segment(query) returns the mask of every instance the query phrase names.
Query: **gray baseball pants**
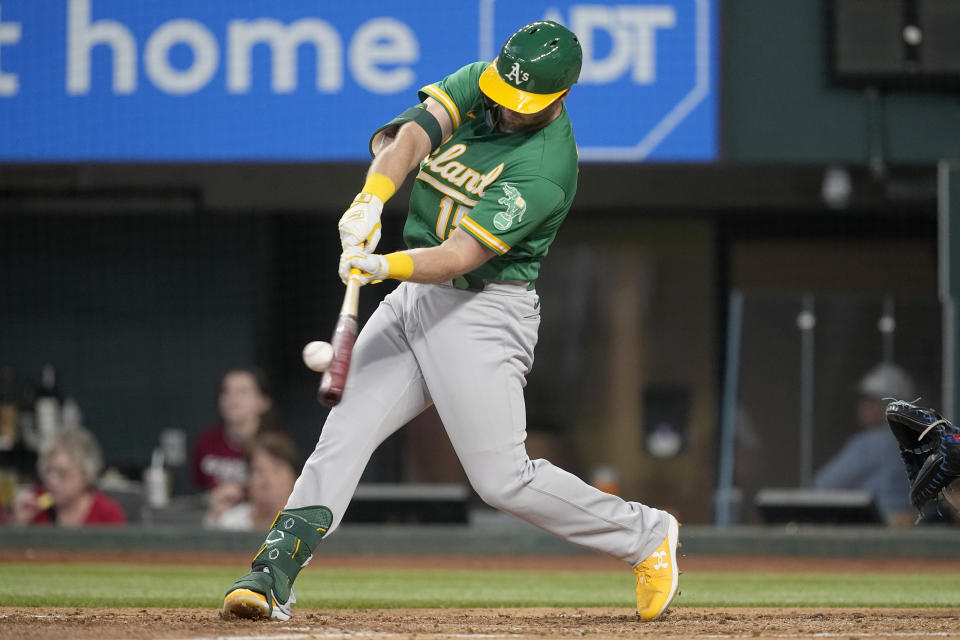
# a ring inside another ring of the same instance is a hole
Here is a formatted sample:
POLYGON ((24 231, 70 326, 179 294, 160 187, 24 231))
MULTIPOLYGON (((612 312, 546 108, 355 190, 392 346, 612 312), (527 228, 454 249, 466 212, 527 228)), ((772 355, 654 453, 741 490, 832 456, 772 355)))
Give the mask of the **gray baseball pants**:
POLYGON ((647 557, 666 537, 668 520, 665 512, 603 492, 542 459, 530 460, 525 452, 526 422, 523 388, 532 364, 540 318, 538 295, 519 284, 491 283, 482 291, 459 290, 449 285, 402 284, 387 296, 364 326, 355 345, 350 373, 341 403, 330 412, 315 449, 304 466, 286 506, 290 509, 321 504, 331 509, 334 519, 329 531, 337 529, 371 454, 385 439, 433 403, 474 490, 488 504, 573 543, 607 553, 634 566, 647 557))

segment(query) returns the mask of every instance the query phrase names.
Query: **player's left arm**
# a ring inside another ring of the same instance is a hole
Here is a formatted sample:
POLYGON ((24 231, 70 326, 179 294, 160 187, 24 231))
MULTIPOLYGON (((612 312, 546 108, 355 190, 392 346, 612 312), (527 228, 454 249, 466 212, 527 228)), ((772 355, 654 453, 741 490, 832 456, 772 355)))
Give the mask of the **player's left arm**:
POLYGON ((482 265, 497 254, 457 227, 442 244, 434 247, 416 249, 382 255, 365 253, 360 249, 345 251, 341 257, 340 276, 346 282, 352 268, 362 271, 362 283, 377 282, 390 278, 428 284, 439 284, 470 272, 482 265))
POLYGON ((442 244, 435 247, 416 249, 405 252, 410 258, 412 265, 411 281, 428 284, 442 283, 470 272, 474 270, 497 254, 483 245, 461 229, 456 228, 442 244))

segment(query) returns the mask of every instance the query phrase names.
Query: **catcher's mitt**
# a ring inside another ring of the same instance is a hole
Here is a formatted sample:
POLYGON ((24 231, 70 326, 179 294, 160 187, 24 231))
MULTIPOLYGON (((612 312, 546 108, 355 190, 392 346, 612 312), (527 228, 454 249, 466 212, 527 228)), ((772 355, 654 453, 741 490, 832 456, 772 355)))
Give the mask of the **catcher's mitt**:
POLYGON ((920 511, 928 501, 933 499, 956 478, 960 477, 960 429, 932 409, 919 407, 907 401, 895 400, 886 405, 886 419, 899 444, 901 456, 905 464, 910 484, 909 496, 912 504, 920 511))

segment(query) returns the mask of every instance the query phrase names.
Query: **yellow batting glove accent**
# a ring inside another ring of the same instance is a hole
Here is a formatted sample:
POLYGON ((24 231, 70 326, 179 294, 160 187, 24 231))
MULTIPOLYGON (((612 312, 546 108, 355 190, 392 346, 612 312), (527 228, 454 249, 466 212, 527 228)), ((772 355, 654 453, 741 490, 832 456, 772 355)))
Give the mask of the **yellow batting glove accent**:
POLYGON ((362 247, 369 251, 374 251, 381 235, 380 215, 383 204, 379 197, 368 193, 359 193, 339 221, 338 226, 342 247, 362 247))
POLYGON ((375 247, 378 242, 381 235, 382 225, 378 220, 371 230, 362 246, 363 247, 375 247))
POLYGON ((413 275, 414 269, 414 264, 412 259, 409 254, 401 252, 393 252, 384 256, 388 264, 388 277, 399 280, 407 280, 413 275))
POLYGON ((382 174, 377 173, 373 173, 368 176, 362 189, 362 193, 371 194, 378 197, 382 203, 387 202, 396 191, 396 186, 390 178, 382 174))

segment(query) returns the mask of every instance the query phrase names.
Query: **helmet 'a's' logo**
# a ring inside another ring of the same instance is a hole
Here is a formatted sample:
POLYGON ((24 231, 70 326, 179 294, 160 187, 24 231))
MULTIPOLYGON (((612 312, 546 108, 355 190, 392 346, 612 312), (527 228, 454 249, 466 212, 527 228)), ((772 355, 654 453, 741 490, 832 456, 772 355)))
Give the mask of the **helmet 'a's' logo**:
POLYGON ((504 76, 508 79, 512 79, 516 85, 525 82, 529 79, 529 73, 522 71, 518 62, 514 62, 510 71, 504 76))

